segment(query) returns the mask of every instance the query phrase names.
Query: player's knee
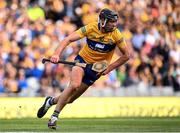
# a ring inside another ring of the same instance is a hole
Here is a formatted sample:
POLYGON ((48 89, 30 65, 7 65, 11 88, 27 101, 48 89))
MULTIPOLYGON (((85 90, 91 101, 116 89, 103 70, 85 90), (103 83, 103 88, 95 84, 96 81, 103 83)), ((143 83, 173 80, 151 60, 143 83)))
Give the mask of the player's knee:
POLYGON ((71 96, 69 99, 68 97, 67 103, 69 104, 73 103, 74 100, 71 96))
POLYGON ((73 94, 77 91, 78 87, 77 89, 75 86, 70 86, 70 93, 73 94))
POLYGON ((70 99, 68 100, 68 104, 74 103, 72 102, 75 100, 70 99))
POLYGON ((76 82, 72 83, 71 82, 71 87, 73 91, 75 91, 80 87, 80 83, 74 83, 76 82))

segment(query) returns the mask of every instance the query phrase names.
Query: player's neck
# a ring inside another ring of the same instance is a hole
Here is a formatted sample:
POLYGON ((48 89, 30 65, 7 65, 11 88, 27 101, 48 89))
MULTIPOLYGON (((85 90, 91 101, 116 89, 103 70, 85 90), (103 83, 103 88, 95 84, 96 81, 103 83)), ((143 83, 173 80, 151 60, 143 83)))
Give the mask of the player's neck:
POLYGON ((104 29, 102 27, 100 30, 102 33, 106 33, 104 29))
POLYGON ((104 29, 105 28, 100 27, 100 29, 98 29, 102 32, 100 33, 106 33, 104 29))

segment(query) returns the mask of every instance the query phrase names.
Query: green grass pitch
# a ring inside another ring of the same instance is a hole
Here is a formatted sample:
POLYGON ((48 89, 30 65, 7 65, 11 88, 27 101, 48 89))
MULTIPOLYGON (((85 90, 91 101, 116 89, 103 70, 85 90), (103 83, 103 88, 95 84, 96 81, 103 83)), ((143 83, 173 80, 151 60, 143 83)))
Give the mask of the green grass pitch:
MULTIPOLYGON (((180 117, 175 117, 177 118, 87 118, 79 119, 81 118, 63 119, 59 119, 58 124, 58 128, 55 132, 180 132, 180 117)), ((50 129, 47 128, 47 119, 29 118, 25 118, 21 119, 0 119, 0 132, 17 132, 21 131, 28 132, 54 132, 54 130, 50 129)))

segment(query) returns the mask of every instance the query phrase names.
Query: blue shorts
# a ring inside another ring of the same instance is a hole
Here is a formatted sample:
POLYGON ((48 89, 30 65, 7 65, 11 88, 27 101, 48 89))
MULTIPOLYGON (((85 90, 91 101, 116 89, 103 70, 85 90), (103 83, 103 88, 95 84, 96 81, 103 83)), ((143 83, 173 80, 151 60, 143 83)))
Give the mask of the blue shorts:
MULTIPOLYGON (((89 86, 91 86, 96 80, 100 78, 101 77, 96 75, 99 73, 92 70, 90 65, 89 64, 86 68, 82 68, 84 69, 84 76, 82 80, 82 82, 89 86)), ((79 55, 77 55, 75 59, 75 61, 78 61, 80 63, 86 63, 83 58, 79 55)))

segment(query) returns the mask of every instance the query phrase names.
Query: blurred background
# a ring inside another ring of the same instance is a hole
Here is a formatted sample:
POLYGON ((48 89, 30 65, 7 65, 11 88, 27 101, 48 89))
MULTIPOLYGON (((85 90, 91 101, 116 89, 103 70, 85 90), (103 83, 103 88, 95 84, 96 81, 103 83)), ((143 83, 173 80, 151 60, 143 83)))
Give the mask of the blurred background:
MULTIPOLYGON (((180 96, 180 7, 178 0, 7 0, 0 0, 0 97, 30 97, 55 96, 61 93, 67 86, 69 82, 69 78, 71 67, 66 65, 55 65, 48 63, 44 65, 41 61, 43 57, 50 57, 61 40, 74 31, 82 26, 97 20, 99 11, 103 8, 107 7, 118 12, 119 16, 118 25, 119 30, 123 33, 133 57, 124 65, 105 76, 100 78, 92 87, 85 92, 84 96, 89 97, 99 97, 156 96, 180 96)), ((62 59, 72 61, 78 52, 85 43, 85 38, 68 46, 62 55, 62 59)), ((116 52, 112 61, 116 59, 120 53, 116 52)))

